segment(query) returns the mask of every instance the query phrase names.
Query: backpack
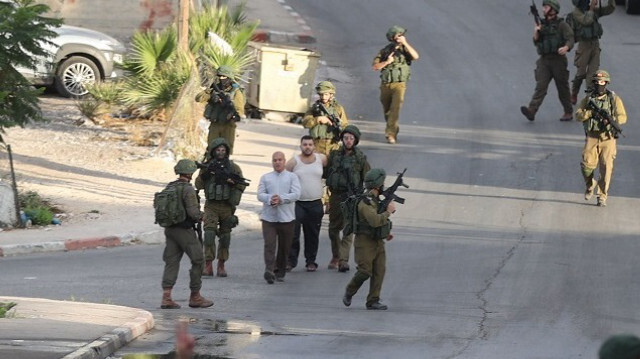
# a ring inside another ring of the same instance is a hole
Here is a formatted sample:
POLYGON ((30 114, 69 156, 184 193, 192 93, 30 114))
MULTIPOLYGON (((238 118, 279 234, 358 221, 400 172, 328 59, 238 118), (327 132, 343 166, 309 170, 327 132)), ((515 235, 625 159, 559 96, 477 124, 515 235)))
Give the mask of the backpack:
POLYGON ((159 224, 162 227, 169 227, 184 222, 187 217, 182 198, 183 190, 184 185, 175 182, 171 182, 162 191, 154 193, 154 199, 153 203, 155 215, 155 223, 159 224))

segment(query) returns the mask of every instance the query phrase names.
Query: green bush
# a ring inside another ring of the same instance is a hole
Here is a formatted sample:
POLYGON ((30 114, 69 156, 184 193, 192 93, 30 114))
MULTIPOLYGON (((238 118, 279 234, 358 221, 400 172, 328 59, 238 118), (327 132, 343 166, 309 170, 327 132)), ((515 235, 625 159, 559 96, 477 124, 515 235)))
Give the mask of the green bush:
POLYGON ((48 201, 44 199, 37 193, 33 191, 29 191, 18 194, 20 207, 31 220, 34 225, 49 225, 52 221, 54 213, 60 213, 59 209, 52 205, 48 201))
POLYGON ((16 303, 12 302, 7 302, 9 303, 4 302, 0 302, 0 318, 5 318, 6 315, 9 310, 13 307, 17 305, 16 303))

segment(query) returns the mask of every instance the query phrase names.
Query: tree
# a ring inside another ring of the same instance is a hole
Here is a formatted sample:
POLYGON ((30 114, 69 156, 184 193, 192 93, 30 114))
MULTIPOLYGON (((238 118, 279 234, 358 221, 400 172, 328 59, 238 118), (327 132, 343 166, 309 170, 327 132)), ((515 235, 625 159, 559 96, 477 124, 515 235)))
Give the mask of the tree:
POLYGON ((63 21, 41 16, 49 10, 48 6, 41 4, 35 4, 33 0, 0 0, 0 143, 4 142, 1 135, 6 127, 23 126, 30 121, 42 121, 38 97, 42 90, 34 88, 16 69, 16 67, 35 68, 37 57, 46 56, 47 52, 43 48, 43 44, 49 43, 49 39, 57 35, 51 28, 59 26, 63 21))

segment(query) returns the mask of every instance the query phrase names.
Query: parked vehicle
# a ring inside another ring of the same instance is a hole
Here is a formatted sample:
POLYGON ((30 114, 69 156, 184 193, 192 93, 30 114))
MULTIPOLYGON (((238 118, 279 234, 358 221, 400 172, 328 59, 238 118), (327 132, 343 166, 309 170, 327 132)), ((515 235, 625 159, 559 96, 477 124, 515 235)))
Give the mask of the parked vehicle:
POLYGON ((86 86, 100 81, 114 79, 118 76, 114 66, 122 63, 125 47, 121 42, 101 32, 67 25, 52 29, 59 35, 51 40, 52 44, 44 44, 43 48, 49 51, 50 56, 39 59, 36 69, 17 68, 33 85, 53 86, 60 95, 67 97, 81 97, 88 93, 86 86))

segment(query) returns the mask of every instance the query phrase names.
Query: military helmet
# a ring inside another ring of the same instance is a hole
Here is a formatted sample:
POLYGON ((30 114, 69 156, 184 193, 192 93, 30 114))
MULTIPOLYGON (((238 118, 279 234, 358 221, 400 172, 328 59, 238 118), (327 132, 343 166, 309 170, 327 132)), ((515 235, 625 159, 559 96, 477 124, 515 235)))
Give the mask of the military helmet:
POLYGON ((602 344, 598 354, 599 359, 637 359, 640 355, 640 338, 634 335, 628 334, 620 334, 618 335, 614 335, 610 337, 602 344))
POLYGON ((396 25, 395 25, 390 28, 389 29, 386 34, 386 37, 388 41, 393 41, 394 36, 398 34, 402 34, 406 33, 406 29, 396 25))
POLYGON ((608 83, 610 83, 610 76, 608 72, 604 70, 597 70, 592 79, 594 82, 603 80, 607 82, 608 83))
POLYGON ((192 174, 197 170, 197 166, 195 162, 192 160, 186 159, 182 159, 178 161, 178 162, 174 167, 174 172, 177 174, 192 174))
POLYGON ((331 93, 335 94, 336 90, 334 85, 329 81, 323 81, 319 82, 315 88, 315 89, 318 94, 331 93))
POLYGON ((355 140, 354 145, 358 145, 361 134, 359 129, 354 125, 347 125, 342 131, 340 134, 341 141, 345 133, 350 133, 355 136, 355 140))
POLYGON ((377 188, 383 186, 386 178, 386 173, 383 169, 379 168, 375 168, 370 170, 365 174, 364 181, 365 188, 368 189, 377 188))
POLYGON ((216 72, 218 76, 225 76, 229 78, 234 78, 234 73, 231 67, 224 65, 223 65, 219 67, 216 72))
POLYGON ((215 149, 220 146, 224 146, 226 148, 227 154, 228 156, 230 151, 230 147, 226 140, 222 137, 219 137, 212 140, 208 147, 208 152, 211 157, 215 157, 215 149))
POLYGON ((543 0, 543 6, 546 5, 550 6, 552 8, 558 13, 560 12, 560 5, 558 1, 556 0, 543 0))

